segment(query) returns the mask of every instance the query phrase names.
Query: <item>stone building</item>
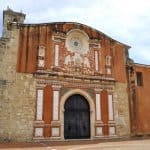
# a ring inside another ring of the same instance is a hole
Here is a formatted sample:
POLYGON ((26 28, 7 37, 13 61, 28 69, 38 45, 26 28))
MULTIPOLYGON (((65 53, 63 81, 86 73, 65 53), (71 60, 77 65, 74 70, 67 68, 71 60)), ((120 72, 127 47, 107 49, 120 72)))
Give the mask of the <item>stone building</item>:
POLYGON ((25 14, 16 12, 10 9, 3 11, 3 33, 0 42, 0 140, 28 141, 35 140, 55 140, 78 139, 91 139, 128 137, 132 135, 143 134, 150 134, 150 118, 147 113, 150 107, 150 94, 148 86, 150 82, 150 66, 136 64, 129 58, 128 53, 129 46, 119 42, 99 31, 88 26, 74 22, 60 22, 37 24, 24 24, 25 14))

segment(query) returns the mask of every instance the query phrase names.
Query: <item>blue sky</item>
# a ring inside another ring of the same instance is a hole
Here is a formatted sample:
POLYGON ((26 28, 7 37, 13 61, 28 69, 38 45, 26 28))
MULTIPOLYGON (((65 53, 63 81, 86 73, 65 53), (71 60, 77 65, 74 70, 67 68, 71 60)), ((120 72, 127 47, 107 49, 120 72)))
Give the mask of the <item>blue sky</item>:
POLYGON ((37 0, 39 1, 31 0, 0 0, 0 35, 2 31, 2 14, 4 9, 7 9, 7 6, 16 11, 21 11, 26 14, 26 18, 25 23, 35 23, 50 22, 67 21, 72 22, 77 22, 85 24, 95 28, 102 32, 119 41, 131 46, 130 53, 130 57, 134 59, 134 61, 139 63, 146 64, 150 65, 150 0, 92 0, 37 0))

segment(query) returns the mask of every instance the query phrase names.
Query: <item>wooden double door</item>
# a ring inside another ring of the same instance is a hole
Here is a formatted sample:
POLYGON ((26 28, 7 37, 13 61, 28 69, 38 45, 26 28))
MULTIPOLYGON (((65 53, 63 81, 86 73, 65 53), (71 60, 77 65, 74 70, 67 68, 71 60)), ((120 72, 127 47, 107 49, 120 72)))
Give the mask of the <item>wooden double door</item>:
POLYGON ((65 139, 81 139, 90 138, 90 110, 89 105, 86 99, 82 96, 78 94, 75 94, 68 98, 65 104, 64 109, 65 107, 64 118, 64 135, 65 139))

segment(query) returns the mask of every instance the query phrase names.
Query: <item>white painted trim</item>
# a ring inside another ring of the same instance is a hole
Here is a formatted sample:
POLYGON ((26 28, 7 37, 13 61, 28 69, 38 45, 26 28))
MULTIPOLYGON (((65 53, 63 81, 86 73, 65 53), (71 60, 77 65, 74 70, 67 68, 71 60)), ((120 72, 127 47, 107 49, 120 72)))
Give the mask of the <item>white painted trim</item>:
POLYGON ((113 120, 114 119, 113 116, 114 115, 113 110, 113 95, 108 95, 108 106, 109 116, 109 120, 113 120))
POLYGON ((58 137, 60 135, 59 130, 59 128, 57 127, 53 127, 52 130, 52 137, 58 137))
POLYGON ((53 91, 53 120, 58 120, 58 115, 59 101, 59 91, 53 91))
POLYGON ((100 94, 96 94, 96 120, 101 120, 101 103, 100 94))
POLYGON ((55 45, 55 63, 54 61, 55 66, 59 66, 59 45, 55 45))
POLYGON ((95 68, 97 72, 99 70, 98 65, 98 51, 95 51, 95 68))
POLYGON ((43 120, 43 90, 42 89, 38 89, 37 92, 37 109, 36 116, 36 120, 43 120))
POLYGON ((103 134, 102 127, 96 127, 96 136, 102 136, 103 134))
POLYGON ((42 137, 43 135, 43 128, 35 128, 35 137, 42 137))
POLYGON ((109 127, 109 135, 115 135, 115 127, 109 127))

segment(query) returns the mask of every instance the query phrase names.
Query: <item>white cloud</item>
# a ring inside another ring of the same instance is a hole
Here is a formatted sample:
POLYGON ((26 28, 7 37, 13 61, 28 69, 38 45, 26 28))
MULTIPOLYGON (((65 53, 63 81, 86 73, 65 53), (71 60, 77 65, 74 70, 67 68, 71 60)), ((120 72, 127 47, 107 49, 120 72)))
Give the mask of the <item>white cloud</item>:
POLYGON ((2 19, 2 10, 6 8, 8 4, 11 8, 17 11, 23 10, 27 15, 26 19, 26 23, 52 22, 55 21, 73 21, 83 23, 91 26, 105 33, 119 41, 130 45, 133 47, 130 53, 133 58, 140 63, 146 63, 150 64, 150 53, 149 55, 150 49, 150 32, 149 28, 150 20, 150 1, 148 0, 93 0, 95 1, 87 0, 43 0, 39 0, 35 2, 35 0, 27 0, 23 1, 19 0, 13 0, 1 0, 0 5, 0 19, 2 19))

